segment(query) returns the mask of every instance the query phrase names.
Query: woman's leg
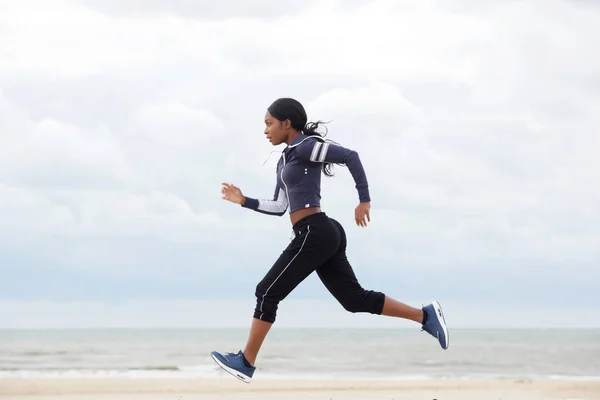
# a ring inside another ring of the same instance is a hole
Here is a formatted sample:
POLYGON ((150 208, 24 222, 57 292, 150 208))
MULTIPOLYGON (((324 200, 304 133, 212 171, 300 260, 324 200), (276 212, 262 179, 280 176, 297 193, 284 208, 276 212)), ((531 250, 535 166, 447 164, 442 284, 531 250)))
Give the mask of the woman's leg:
POLYGON ((381 315, 396 317, 411 320, 421 324, 423 323, 423 310, 408 305, 392 298, 386 295, 384 302, 384 304, 381 315))
MULTIPOLYGON (((245 349, 235 354, 214 351, 210 354, 220 367, 244 382, 251 382, 255 369, 254 364, 265 339, 275 320, 279 302, 286 298, 289 293, 329 257, 337 247, 337 243, 320 235, 311 233, 311 226, 307 226, 296 231, 296 236, 276 261, 256 288, 256 305, 245 349)), ((329 234, 329 238, 336 235, 329 234)))
POLYGON ((326 262, 316 270, 317 273, 322 282, 329 291, 347 311, 354 313, 360 313, 365 312, 373 314, 380 314, 385 310, 389 312, 389 300, 387 303, 388 310, 386 310, 386 296, 381 292, 370 290, 365 290, 358 281, 346 255, 346 236, 343 228, 335 219, 330 219, 333 226, 338 230, 340 237, 340 243, 336 253, 326 262))
POLYGON ((341 238, 339 249, 333 257, 317 269, 317 273, 323 283, 330 292, 342 305, 347 311, 355 313, 364 312, 412 320, 422 325, 423 330, 436 337, 445 350, 448 346, 448 334, 445 324, 445 320, 439 303, 435 302, 420 309, 408 305, 377 291, 363 289, 356 277, 346 255, 346 236, 343 228, 340 223, 332 219, 332 223, 336 226, 341 238))
POLYGON ((253 317, 247 343, 243 352, 244 355, 247 361, 250 365, 254 365, 259 351, 272 325, 272 322, 263 321, 253 317))
POLYGON ((251 365, 255 364, 258 353, 272 325, 276 319, 278 304, 283 300, 307 277, 314 271, 316 265, 320 265, 324 260, 319 260, 319 252, 311 237, 310 226, 305 231, 298 234, 276 261, 264 277, 258 284, 255 292, 256 304, 248 338, 243 354, 251 365))
POLYGON ((272 325, 275 321, 279 302, 283 300, 307 277, 337 251, 340 239, 338 231, 331 226, 324 215, 318 215, 306 220, 311 222, 296 228, 294 238, 290 244, 283 252, 256 288, 256 304, 248 338, 243 354, 249 364, 254 365, 261 347, 272 325))

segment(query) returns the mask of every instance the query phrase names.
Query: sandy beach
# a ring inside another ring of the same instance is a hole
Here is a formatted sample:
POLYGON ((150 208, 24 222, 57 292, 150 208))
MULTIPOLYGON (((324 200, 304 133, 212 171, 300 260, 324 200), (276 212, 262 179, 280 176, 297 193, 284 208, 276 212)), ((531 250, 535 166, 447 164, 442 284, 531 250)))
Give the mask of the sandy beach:
POLYGON ((318 381, 302 380, 298 381, 284 380, 256 380, 249 384, 239 382, 233 378, 224 376, 220 379, 137 379, 117 378, 95 379, 6 379, 0 380, 0 398, 8 400, 45 400, 64 399, 93 400, 108 399, 167 400, 268 399, 314 399, 333 400, 337 399, 404 400, 482 400, 486 399, 537 400, 559 399, 564 400, 593 400, 600 399, 600 381, 517 380, 465 381, 456 380, 388 381, 363 380, 355 381, 326 380, 318 381))

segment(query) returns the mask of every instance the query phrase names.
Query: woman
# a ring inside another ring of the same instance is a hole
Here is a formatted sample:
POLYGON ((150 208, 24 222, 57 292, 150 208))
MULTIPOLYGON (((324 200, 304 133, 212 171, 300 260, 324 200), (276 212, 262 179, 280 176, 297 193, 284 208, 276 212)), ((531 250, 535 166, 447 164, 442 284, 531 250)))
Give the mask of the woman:
POLYGON ((273 200, 257 199, 244 196, 239 188, 231 184, 223 183, 222 194, 224 199, 261 213, 282 216, 288 207, 295 237, 256 287, 256 305, 247 344, 243 352, 222 354, 215 351, 210 354, 219 366, 242 381, 250 383, 256 368, 254 364, 260 348, 275 319, 278 305, 292 290, 314 271, 330 292, 348 312, 367 313, 404 318, 422 324, 422 329, 437 338, 443 350, 448 348, 448 334, 440 303, 434 302, 420 309, 414 308, 391 298, 380 292, 362 289, 346 257, 346 238, 344 230, 338 222, 320 210, 320 191, 321 171, 330 176, 332 163, 347 165, 355 182, 360 204, 355 208, 355 221, 358 226, 366 227, 369 220, 370 199, 366 175, 358 155, 355 151, 325 141, 316 131, 319 123, 307 123, 307 115, 302 105, 292 98, 282 98, 275 101, 268 109, 265 116, 265 136, 274 145, 287 144, 276 167, 277 178, 273 200))

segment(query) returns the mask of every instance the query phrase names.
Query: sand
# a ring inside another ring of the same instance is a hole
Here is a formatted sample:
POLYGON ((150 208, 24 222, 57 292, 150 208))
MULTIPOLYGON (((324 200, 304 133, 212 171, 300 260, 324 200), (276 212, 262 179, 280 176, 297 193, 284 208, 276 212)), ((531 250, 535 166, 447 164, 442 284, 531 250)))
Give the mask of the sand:
POLYGON ((499 400, 550 400, 555 399, 568 400, 600 400, 600 381, 517 380, 467 381, 440 380, 414 381, 371 381, 303 380, 295 381, 273 380, 256 380, 248 385, 228 376, 224 376, 220 379, 137 379, 119 378, 84 379, 0 379, 0 400, 53 400, 57 399, 86 400, 113 400, 122 399, 145 400, 194 400, 247 399, 251 400, 268 399, 303 399, 344 400, 361 399, 380 400, 481 400, 488 399, 499 400))

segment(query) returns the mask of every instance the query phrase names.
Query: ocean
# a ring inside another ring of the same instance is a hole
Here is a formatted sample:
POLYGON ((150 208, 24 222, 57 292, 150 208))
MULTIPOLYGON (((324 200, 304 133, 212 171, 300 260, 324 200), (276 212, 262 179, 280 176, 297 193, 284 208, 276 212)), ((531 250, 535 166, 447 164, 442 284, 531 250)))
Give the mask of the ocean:
MULTIPOLYGON (((428 379, 443 378, 474 379, 486 378, 499 379, 600 379, 600 330, 450 330, 450 348, 444 352, 430 335, 417 329, 286 329, 273 326, 258 357, 255 378, 270 379, 428 379)), ((145 378, 220 378, 226 373, 218 369, 208 353, 213 350, 236 352, 244 347, 247 329, 99 329, 95 330, 0 330, 0 378, 116 377, 145 378)))

